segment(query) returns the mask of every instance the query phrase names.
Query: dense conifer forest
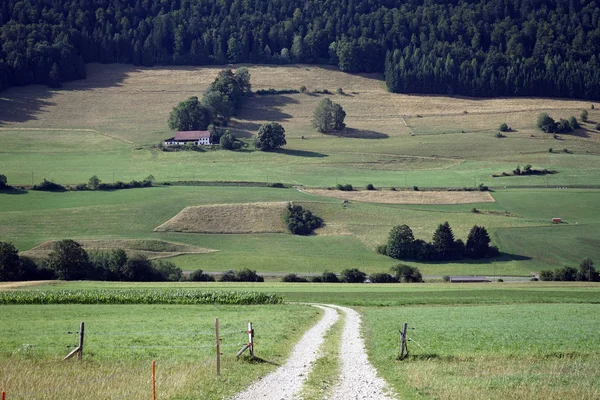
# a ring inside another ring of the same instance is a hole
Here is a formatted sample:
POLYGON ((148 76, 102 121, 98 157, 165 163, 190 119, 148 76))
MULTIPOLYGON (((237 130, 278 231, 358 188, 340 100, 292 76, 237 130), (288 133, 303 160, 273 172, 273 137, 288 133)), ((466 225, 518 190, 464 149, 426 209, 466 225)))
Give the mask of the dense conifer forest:
POLYGON ((0 90, 13 85, 42 83, 58 87, 62 82, 85 77, 85 62, 128 63, 145 66, 162 65, 202 65, 236 63, 330 63, 347 72, 384 72, 388 88, 394 92, 454 94, 478 96, 517 95, 555 96, 600 99, 600 69, 597 61, 600 50, 600 5, 594 1, 572 0, 239 0, 3 0, 0 9, 0 90))

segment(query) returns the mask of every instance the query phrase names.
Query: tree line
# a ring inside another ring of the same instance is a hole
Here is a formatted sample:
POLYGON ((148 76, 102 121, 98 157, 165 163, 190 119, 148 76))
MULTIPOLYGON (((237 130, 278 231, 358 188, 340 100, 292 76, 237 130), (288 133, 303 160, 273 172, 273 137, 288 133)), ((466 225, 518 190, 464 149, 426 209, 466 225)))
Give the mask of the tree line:
POLYGON ((600 3, 565 0, 454 0, 448 1, 400 0, 308 0, 218 0, 67 0, 58 2, 49 0, 5 0, 0 7, 0 89, 13 85, 40 83, 58 86, 64 81, 85 77, 85 62, 128 63, 136 65, 201 65, 235 63, 330 63, 347 72, 385 72, 388 88, 392 91, 482 96, 513 95, 522 96, 531 95, 600 98, 600 75, 597 56, 600 52, 600 3))
MULTIPOLYGON (((398 264, 390 269, 390 273, 380 272, 373 273, 369 275, 357 268, 342 269, 340 276, 332 272, 325 271, 319 276, 312 276, 309 282, 317 283, 363 283, 367 282, 372 283, 406 283, 423 282, 423 278, 421 273, 417 267, 402 264, 398 264)), ((288 274, 282 278, 282 282, 295 283, 307 283, 309 279, 293 274, 288 274)))

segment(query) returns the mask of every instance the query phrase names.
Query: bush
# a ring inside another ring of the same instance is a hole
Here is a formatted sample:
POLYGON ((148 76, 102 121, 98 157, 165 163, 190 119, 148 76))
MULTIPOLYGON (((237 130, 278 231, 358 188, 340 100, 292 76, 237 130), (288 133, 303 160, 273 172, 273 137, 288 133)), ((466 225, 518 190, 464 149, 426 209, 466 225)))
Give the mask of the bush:
POLYGON ((574 116, 571 116, 568 121, 571 129, 576 129, 580 128, 580 126, 577 120, 574 116))
POLYGON ((219 279, 220 282, 264 282, 264 278, 256 273, 257 272, 246 268, 239 271, 230 271, 223 274, 219 279))
POLYGON ((336 91, 337 94, 340 95, 344 95, 344 92, 342 88, 338 88, 336 91))
POLYGON ((391 268, 392 273, 394 273, 396 279, 400 282, 410 283, 417 282, 423 282, 422 275, 418 268, 403 264, 399 264, 391 268))
POLYGON ((285 276, 284 276, 281 281, 283 282, 294 283, 294 282, 301 283, 305 283, 309 281, 306 278, 300 277, 295 274, 289 274, 285 276))
POLYGON ((498 132, 497 132, 495 136, 498 138, 506 138, 506 135, 502 134, 504 133, 498 132))
POLYGON ((505 123, 502 123, 499 128, 500 131, 502 132, 506 132, 510 131, 510 127, 505 123))
POLYGON ((66 191, 65 187, 59 184, 57 184, 51 181, 49 181, 44 178, 43 182, 32 187, 32 190, 45 191, 66 191))
POLYGON ((501 283, 505 281, 501 278, 500 278, 496 280, 498 281, 496 282, 500 282, 501 283))
POLYGON ((300 86, 300 92, 302 93, 306 93, 307 91, 307 87, 305 85, 301 85, 303 86, 300 86))
POLYGON ((335 273, 326 271, 322 274, 322 282, 327 283, 339 283, 340 281, 338 277, 335 273))
POLYGON ((599 131, 600 131, 600 123, 596 124, 595 129, 599 131))
POLYGON ((540 272, 540 280, 545 281, 553 281, 554 279, 554 275, 553 271, 549 270, 544 270, 540 272))
POLYGON ((419 191, 419 190, 418 186, 413 186, 413 191, 419 191))
POLYGON ((369 276, 369 280, 373 283, 397 283, 398 281, 395 277, 388 273, 374 273, 369 276))
POLYGON ((581 111, 580 116, 581 121, 586 122, 588 121, 588 111, 584 109, 584 110, 581 111))
POLYGON ((176 282, 184 280, 183 272, 180 268, 170 261, 162 260, 152 261, 152 266, 160 275, 162 281, 167 281, 176 282))
POLYGON ((283 183, 277 182, 276 183, 272 183, 268 185, 269 187, 276 188, 285 188, 285 185, 283 183))
POLYGON ((378 247, 377 245, 376 251, 378 254, 387 255, 387 245, 379 245, 378 247))
POLYGON ((256 91, 256 94, 263 95, 268 95, 287 94, 294 94, 299 93, 299 90, 295 89, 278 89, 271 88, 267 89, 260 89, 256 91))
POLYGON ((221 136, 220 139, 219 143, 221 148, 227 150, 235 150, 241 148, 241 144, 233 134, 228 131, 226 131, 226 133, 221 136))
POLYGON ((346 283, 364 283, 364 282, 366 278, 366 274, 358 269, 356 268, 352 268, 354 269, 344 269, 341 273, 342 277, 342 281, 346 283))
POLYGON ((446 276, 442 276, 444 277, 442 278, 444 282, 450 282, 450 276, 444 275, 446 276))
POLYGON ((9 187, 7 181, 8 183, 6 175, 0 174, 0 189, 9 187))
POLYGON ((552 147, 548 149, 548 152, 551 153, 553 152, 553 148, 552 147))
POLYGON ((323 281, 322 277, 320 276, 314 276, 310 278, 310 281, 314 283, 322 283, 323 281))
POLYGON ((338 190, 343 191, 353 191, 353 186, 350 184, 340 185, 342 184, 337 184, 336 187, 338 190))
POLYGON ((321 218, 314 215, 308 210, 303 209, 301 206, 297 205, 288 204, 284 217, 284 220, 291 233, 298 235, 309 235, 316 229, 322 226, 323 221, 321 218))
POLYGON ((215 278, 214 277, 203 272, 203 270, 197 270, 192 272, 189 276, 189 280, 191 281, 198 282, 214 282, 215 278))
POLYGON ((481 191, 488 191, 489 189, 490 188, 482 183, 480 183, 478 187, 478 190, 481 191))
POLYGON ((366 190, 376 190, 374 186, 372 186, 374 185, 370 183, 366 185, 366 190))

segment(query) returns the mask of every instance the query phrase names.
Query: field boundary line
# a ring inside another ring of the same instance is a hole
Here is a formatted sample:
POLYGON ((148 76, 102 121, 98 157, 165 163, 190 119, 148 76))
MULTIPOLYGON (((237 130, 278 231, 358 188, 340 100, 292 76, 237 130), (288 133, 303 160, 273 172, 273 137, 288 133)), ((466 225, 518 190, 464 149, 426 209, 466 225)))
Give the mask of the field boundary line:
POLYGON ((9 131, 13 130, 28 131, 55 131, 78 132, 86 132, 95 133, 120 141, 130 144, 133 144, 133 142, 126 139, 122 138, 106 133, 94 129, 80 128, 23 128, 21 127, 9 128, 1 127, 0 131, 9 131))

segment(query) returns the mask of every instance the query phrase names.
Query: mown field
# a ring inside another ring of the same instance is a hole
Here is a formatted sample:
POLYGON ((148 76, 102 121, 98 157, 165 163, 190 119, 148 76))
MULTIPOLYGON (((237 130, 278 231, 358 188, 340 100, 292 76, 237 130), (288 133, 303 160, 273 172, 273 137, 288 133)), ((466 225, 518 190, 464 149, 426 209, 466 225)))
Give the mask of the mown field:
MULTIPOLYGON (((477 398, 538 399, 597 398, 600 392, 600 322, 595 317, 600 309, 600 286, 596 283, 500 283, 467 285, 447 284, 399 284, 379 285, 258 283, 252 284, 182 283, 54 282, 26 288, 51 292, 60 289, 159 289, 163 288, 262 291, 283 295, 286 300, 331 303, 356 307, 363 316, 363 332, 371 361, 402 399, 458 399, 477 398), (409 323, 410 356, 402 361, 397 359, 399 330, 404 322, 409 323)), ((95 399, 97 387, 116 398, 135 388, 137 398, 147 398, 151 359, 157 359, 160 398, 217 398, 243 387, 275 366, 269 363, 234 362, 229 351, 246 340, 243 331, 248 320, 253 320, 256 331, 257 354, 265 360, 280 363, 303 331, 318 318, 318 310, 298 305, 262 306, 74 305, 0 306, 0 315, 5 322, 0 327, 0 387, 27 394, 37 389, 62 387, 71 382, 71 388, 54 397, 56 391, 44 392, 45 398, 74 398, 82 392, 95 399), (58 361, 77 339, 65 332, 76 330, 81 319, 86 321, 86 361, 81 364, 58 361), (216 316, 220 318, 225 352, 222 379, 214 377, 212 325, 216 316), (96 382, 94 386, 76 385, 84 378, 96 382)), ((311 375, 304 392, 309 400, 319 398, 319 390, 325 383, 319 378, 334 380, 340 333, 334 330, 326 337, 324 358, 315 365, 324 376, 311 375)), ((2 284, 0 290, 13 290, 2 284)))

